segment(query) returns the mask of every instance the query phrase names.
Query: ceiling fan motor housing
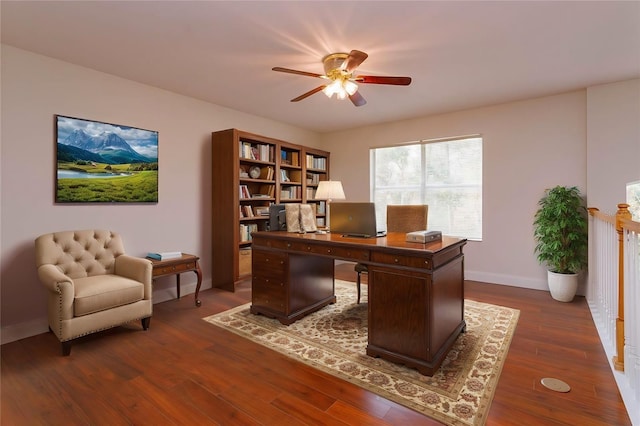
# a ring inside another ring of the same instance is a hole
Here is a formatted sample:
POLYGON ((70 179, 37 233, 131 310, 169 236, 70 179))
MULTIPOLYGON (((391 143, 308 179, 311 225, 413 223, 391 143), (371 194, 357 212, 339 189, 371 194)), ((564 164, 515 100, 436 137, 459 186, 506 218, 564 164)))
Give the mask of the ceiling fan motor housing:
POLYGON ((342 66, 345 61, 350 55, 346 53, 334 53, 324 57, 323 60, 325 75, 330 78, 334 79, 339 76, 343 74, 342 66))

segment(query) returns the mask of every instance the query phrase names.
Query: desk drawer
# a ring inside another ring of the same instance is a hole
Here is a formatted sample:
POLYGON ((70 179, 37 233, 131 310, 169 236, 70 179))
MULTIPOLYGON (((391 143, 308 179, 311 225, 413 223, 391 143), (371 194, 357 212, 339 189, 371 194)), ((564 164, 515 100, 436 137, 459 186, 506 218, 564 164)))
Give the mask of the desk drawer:
POLYGON ((283 281, 279 280, 275 280, 268 278, 254 276, 252 282, 252 304, 258 306, 268 308, 280 313, 286 313, 286 289, 283 281))
POLYGON ((371 261, 384 264, 426 269, 432 269, 432 260, 429 258, 417 256, 410 256, 395 254, 382 253, 374 251, 371 255, 371 261))
POLYGON ((252 258, 252 275, 284 276, 286 274, 288 267, 288 255, 285 253, 277 253, 253 249, 252 258))
POLYGON ((307 251, 314 254, 331 256, 333 257, 352 260, 360 261, 364 261, 369 260, 369 250, 362 249, 358 249, 346 247, 342 247, 318 245, 309 245, 307 251))
POLYGON ((341 247, 334 245, 303 241, 285 241, 276 240, 272 241, 267 241, 266 245, 272 248, 298 252, 299 253, 306 253, 330 256, 349 260, 360 261, 364 261, 369 260, 369 250, 345 247, 341 247))
POLYGON ((175 274, 182 272, 194 270, 196 269, 196 262, 194 261, 185 263, 154 268, 152 274, 154 277, 166 275, 175 274))

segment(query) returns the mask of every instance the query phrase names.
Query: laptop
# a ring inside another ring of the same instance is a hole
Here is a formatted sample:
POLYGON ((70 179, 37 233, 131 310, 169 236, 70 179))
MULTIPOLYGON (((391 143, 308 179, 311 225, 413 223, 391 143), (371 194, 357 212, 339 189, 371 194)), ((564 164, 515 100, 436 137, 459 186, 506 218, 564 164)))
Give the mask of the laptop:
POLYGON ((386 231, 377 228, 375 206, 374 202, 336 202, 329 205, 329 224, 331 233, 340 234, 344 236, 365 238, 378 237, 386 236, 386 231))

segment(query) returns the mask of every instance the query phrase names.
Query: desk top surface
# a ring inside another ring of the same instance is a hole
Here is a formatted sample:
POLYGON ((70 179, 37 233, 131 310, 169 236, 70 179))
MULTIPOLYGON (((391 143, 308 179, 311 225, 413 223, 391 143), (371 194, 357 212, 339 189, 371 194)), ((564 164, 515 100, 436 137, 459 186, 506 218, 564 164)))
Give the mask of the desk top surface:
POLYGON ((267 238, 290 240, 301 240, 305 241, 350 246, 356 246, 362 248, 371 248, 409 250, 417 251, 438 252, 453 246, 466 244, 467 239, 450 237, 443 235, 441 240, 426 243, 406 242, 406 233, 388 233, 383 237, 372 237, 368 238, 350 237, 329 233, 324 234, 314 233, 298 233, 283 231, 261 231, 252 233, 254 239, 262 237, 267 238))

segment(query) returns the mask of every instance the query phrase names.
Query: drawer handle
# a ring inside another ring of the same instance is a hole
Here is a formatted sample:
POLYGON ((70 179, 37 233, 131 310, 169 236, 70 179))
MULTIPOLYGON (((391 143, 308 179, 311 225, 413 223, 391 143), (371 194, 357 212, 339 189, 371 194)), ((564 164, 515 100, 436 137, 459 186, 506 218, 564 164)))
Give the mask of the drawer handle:
POLYGON ((283 259, 282 261, 281 259, 280 264, 283 265, 284 263, 283 259))
POLYGON ((311 247, 309 246, 307 246, 307 250, 310 251, 311 249, 311 247))
POLYGON ((397 259, 396 257, 394 260, 395 263, 398 263, 399 261, 398 257, 397 259))
POLYGON ((331 253, 332 250, 331 249, 327 249, 327 253, 331 253))
POLYGON ((290 248, 291 247, 291 243, 287 243, 287 248, 290 248))

